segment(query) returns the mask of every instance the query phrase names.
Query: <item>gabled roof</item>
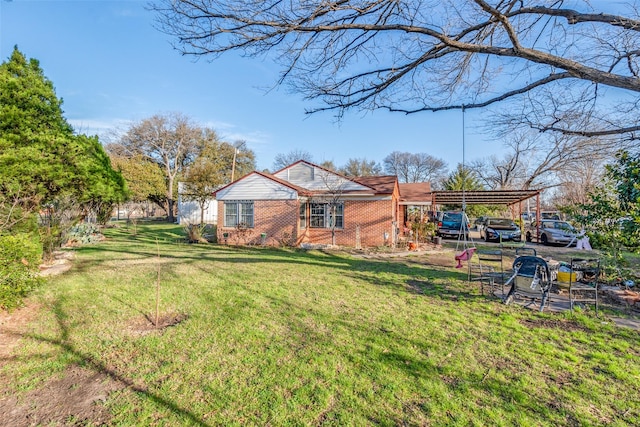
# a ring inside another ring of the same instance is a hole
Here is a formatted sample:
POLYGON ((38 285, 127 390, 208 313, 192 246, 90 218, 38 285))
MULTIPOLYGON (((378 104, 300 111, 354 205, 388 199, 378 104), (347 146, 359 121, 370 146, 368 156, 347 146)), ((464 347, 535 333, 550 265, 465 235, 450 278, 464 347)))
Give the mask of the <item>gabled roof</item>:
POLYGON ((254 171, 245 175, 237 180, 230 183, 218 189, 212 193, 214 196, 219 192, 242 181, 246 179, 252 175, 258 175, 282 185, 292 189, 302 195, 310 195, 309 190, 295 185, 287 181, 281 179, 268 173, 256 171, 254 171))
POLYGON ((309 190, 299 186, 293 184, 285 180, 279 178, 271 174, 262 172, 257 172, 256 170, 256 173, 274 181, 286 186, 295 190, 300 194, 308 194, 309 190))
MULTIPOLYGON (((299 160, 277 171, 273 174, 281 177, 290 171, 299 170, 297 166, 302 165, 306 166, 314 170, 318 170, 327 177, 334 177, 339 181, 327 180, 340 187, 340 193, 347 195, 388 194, 392 194, 397 177, 393 176, 385 176, 357 178, 346 176, 338 172, 334 171, 328 169, 305 160, 299 160), (339 183, 341 182, 353 184, 354 185, 344 185, 339 183)), ((321 183, 321 181, 317 181, 321 184, 311 184, 308 189, 315 194, 327 194, 332 193, 331 187, 321 183)), ((298 185, 304 185, 303 183, 297 182, 298 185)))
POLYGON ((322 195, 331 193, 331 189, 305 188, 275 175, 282 174, 285 170, 294 168, 296 165, 303 164, 312 168, 316 168, 327 173, 338 177, 346 182, 351 182, 355 188, 349 188, 341 189, 340 192, 345 195, 352 195, 393 194, 397 184, 397 177, 394 175, 357 177, 357 178, 345 176, 339 173, 314 164, 304 160, 300 160, 281 169, 273 174, 262 172, 254 171, 225 186, 218 189, 214 192, 214 196, 219 192, 239 183, 251 176, 257 175, 292 189, 302 196, 322 195))
POLYGON ((339 173, 328 169, 321 166, 308 161, 304 160, 301 159, 284 167, 272 173, 275 175, 298 164, 305 164, 315 168, 317 168, 329 173, 334 174, 341 176, 344 176, 339 173))

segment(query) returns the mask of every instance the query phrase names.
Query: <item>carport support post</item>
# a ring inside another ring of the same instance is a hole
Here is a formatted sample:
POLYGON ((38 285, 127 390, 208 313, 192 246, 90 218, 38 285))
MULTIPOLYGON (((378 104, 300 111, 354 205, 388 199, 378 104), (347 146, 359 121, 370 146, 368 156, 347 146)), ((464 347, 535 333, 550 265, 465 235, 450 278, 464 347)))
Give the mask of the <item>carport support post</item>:
POLYGON ((539 244, 540 240, 540 226, 541 214, 540 207, 541 209, 540 198, 540 193, 538 193, 536 197, 536 240, 539 244))
MULTIPOLYGON (((521 235, 522 237, 525 233, 524 228, 524 221, 522 215, 522 202, 519 202, 518 205, 519 210, 518 215, 520 227, 521 235)), ((526 242, 526 238, 525 236, 525 240, 526 242)))

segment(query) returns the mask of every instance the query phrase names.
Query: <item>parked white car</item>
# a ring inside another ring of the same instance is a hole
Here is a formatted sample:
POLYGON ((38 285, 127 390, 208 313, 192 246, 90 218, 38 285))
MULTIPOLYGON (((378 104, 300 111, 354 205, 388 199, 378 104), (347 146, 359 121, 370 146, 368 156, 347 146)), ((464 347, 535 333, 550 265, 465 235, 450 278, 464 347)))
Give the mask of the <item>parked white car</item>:
MULTIPOLYGON (((540 224, 540 233, 539 242, 545 245, 554 244, 560 244, 567 245, 570 243, 575 244, 578 238, 578 232, 572 225, 565 221, 553 220, 542 220, 540 224)), ((527 227, 526 236, 526 240, 529 242, 537 241, 537 223, 533 222, 530 226, 527 227)))

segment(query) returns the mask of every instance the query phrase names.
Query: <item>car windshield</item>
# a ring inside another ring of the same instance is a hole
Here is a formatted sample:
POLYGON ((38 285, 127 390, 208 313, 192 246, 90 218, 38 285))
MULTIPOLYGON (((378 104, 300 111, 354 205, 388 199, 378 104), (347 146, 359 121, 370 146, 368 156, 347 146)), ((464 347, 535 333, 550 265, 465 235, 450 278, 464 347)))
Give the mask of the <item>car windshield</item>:
POLYGON ((570 232, 574 232, 576 231, 574 227, 570 224, 566 222, 562 221, 545 221, 547 222, 543 222, 543 228, 550 228, 568 231, 570 232))
POLYGON ((487 226, 512 226, 513 224, 512 220, 506 219, 497 218, 495 219, 491 219, 487 220, 487 226))
POLYGON ((445 212, 443 215, 443 221, 452 221, 461 222, 462 218, 462 214, 460 213, 451 213, 445 212))
POLYGON ((559 214, 552 212, 542 212, 540 217, 544 219, 559 220, 560 218, 559 214))

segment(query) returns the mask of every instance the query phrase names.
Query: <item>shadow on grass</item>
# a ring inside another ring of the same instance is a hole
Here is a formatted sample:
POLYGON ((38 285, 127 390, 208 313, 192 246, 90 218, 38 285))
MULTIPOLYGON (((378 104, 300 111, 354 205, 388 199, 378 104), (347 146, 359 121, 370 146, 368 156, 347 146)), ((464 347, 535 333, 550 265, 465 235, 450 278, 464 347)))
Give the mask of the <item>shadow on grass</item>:
MULTIPOLYGON (((401 378, 405 376, 421 382, 438 383, 444 385, 442 396, 466 398, 470 395, 493 395, 508 403, 517 395, 521 404, 529 408, 529 415, 538 411, 544 411, 543 407, 554 403, 545 401, 544 393, 529 388, 527 383, 519 384, 513 382, 508 374, 503 374, 510 369, 500 366, 502 362, 500 358, 491 359, 482 369, 459 370, 451 365, 465 356, 467 348, 479 338, 469 332, 438 344, 418 337, 410 338, 392 325, 363 322, 358 317, 346 316, 273 296, 267 296, 275 305, 286 311, 290 320, 288 327, 295 335, 296 351, 309 347, 308 351, 315 354, 314 348, 330 348, 335 345, 335 334, 345 331, 354 338, 344 340, 352 346, 344 349, 343 357, 350 361, 350 366, 367 365, 370 379, 380 390, 393 389, 391 378, 401 378), (309 316, 322 322, 328 327, 319 331, 306 321, 309 316), (393 371, 400 371, 405 375, 396 377, 393 371)), ((447 404, 431 403, 413 406, 407 420, 394 413, 386 413, 382 419, 363 413, 373 424, 418 425, 412 417, 420 413, 419 419, 443 415, 437 412, 447 412, 447 404)), ((519 406, 506 405, 501 409, 515 421, 523 411, 519 406)), ((470 413, 450 413, 452 423, 467 423, 470 413)), ((470 416, 488 417, 480 409, 472 412, 470 416)), ((438 400, 437 396, 429 396, 431 400, 438 400)), ((566 414, 570 419, 573 414, 566 414)), ((310 357, 304 354, 300 357, 310 357)))
MULTIPOLYGON (((449 364, 451 358, 464 357, 464 353, 458 351, 455 343, 460 337, 451 336, 453 351, 449 354, 428 348, 438 344, 417 338, 409 338, 393 327, 393 322, 360 324, 358 318, 330 312, 308 304, 297 304, 290 300, 264 294, 269 299, 286 308, 288 319, 298 335, 300 345, 318 347, 317 343, 332 339, 331 331, 335 328, 347 329, 358 337, 356 345, 344 357, 352 360, 354 366, 371 362, 382 367, 391 366, 417 379, 432 378, 445 384, 455 398, 469 397, 468 389, 477 390, 478 394, 489 393, 508 402, 518 398, 518 403, 528 408, 526 413, 545 412, 544 406, 554 403, 544 400, 545 396, 515 381, 510 382, 495 374, 500 365, 489 364, 485 371, 471 370, 455 373, 449 364), (328 333, 320 333, 304 321, 311 311, 315 318, 326 320, 332 327, 327 328, 328 333), (409 354, 402 349, 421 348, 421 354, 409 354), (380 337, 384 335, 384 339, 367 341, 367 337, 380 337)), ((383 287, 388 287, 422 296, 445 297, 453 299, 486 299, 477 294, 477 287, 465 288, 467 273, 429 268, 422 265, 407 265, 403 261, 371 260, 356 259, 346 255, 320 252, 308 252, 262 248, 237 248, 203 245, 185 253, 163 254, 181 264, 188 263, 194 264, 203 260, 233 263, 290 263, 339 268, 342 275, 383 287)), ((143 385, 138 384, 124 373, 109 367, 109 363, 89 354, 82 353, 71 342, 67 315, 62 307, 64 300, 57 299, 52 309, 60 326, 60 336, 53 339, 34 334, 24 336, 52 344, 85 363, 90 368, 122 383, 128 388, 196 425, 207 425, 201 417, 163 395, 151 392, 143 385)), ((139 258, 156 257, 152 246, 139 248, 142 252, 127 252, 116 247, 113 253, 126 252, 139 258)), ((517 415, 518 405, 511 405, 503 407, 503 412, 517 415)), ((431 416, 429 407, 418 404, 413 408, 431 416)), ((244 286, 248 295, 256 288, 234 282, 233 286, 244 286)), ((241 315, 237 305, 232 306, 229 314, 241 315)), ((466 421, 453 414, 451 422, 462 423, 466 421)), ((78 267, 90 269, 97 259, 78 267)), ((375 380, 386 385, 386 379, 376 375, 375 380)), ((477 339, 464 332, 463 340, 477 339)), ((572 417, 571 409, 563 408, 568 417, 572 417)), ((489 309, 490 303, 473 309, 489 309)), ((397 418, 396 424, 406 424, 403 419, 397 418)), ((104 246, 95 249, 110 250, 115 248, 104 246)), ((125 302, 115 298, 119 303, 135 308, 125 302)), ((226 317, 229 324, 233 324, 233 317, 226 317)), ((424 327, 428 329, 432 325, 425 322, 424 327)), ((385 424, 387 420, 376 420, 385 424)))
POLYGON ((70 355, 76 360, 80 361, 80 365, 102 375, 103 375, 118 383, 123 385, 123 387, 148 398, 157 404, 166 408, 170 411, 178 416, 186 419, 194 425, 203 426, 210 426, 203 419, 188 409, 181 407, 165 397, 159 394, 151 392, 143 385, 138 384, 124 374, 109 366, 99 359, 89 354, 84 353, 76 348, 72 343, 70 335, 70 329, 67 323, 68 316, 62 308, 62 303, 59 299, 54 302, 52 311, 56 317, 56 321, 60 330, 59 338, 49 338, 42 335, 30 333, 26 334, 18 334, 22 338, 27 338, 39 342, 50 344, 70 355))
MULTIPOLYGON (((190 245, 188 249, 170 251, 173 246, 165 246, 161 248, 162 269, 163 275, 178 278, 173 267, 191 265, 207 274, 216 274, 216 262, 228 264, 289 264, 302 266, 325 267, 342 271, 341 277, 365 282, 379 287, 391 287, 398 290, 426 296, 436 296, 453 300, 479 300, 489 298, 480 294, 478 284, 473 282, 469 283, 467 273, 459 270, 433 267, 423 264, 402 262, 402 260, 358 259, 346 254, 274 248, 233 247, 213 245, 190 245)), ((87 253, 120 253, 128 255, 122 262, 137 262, 141 260, 148 260, 150 266, 159 255, 148 246, 136 248, 117 248, 105 246, 83 249, 87 253)), ((103 263, 103 259, 94 256, 93 259, 78 260, 72 269, 77 273, 91 274, 91 270, 103 263)))

